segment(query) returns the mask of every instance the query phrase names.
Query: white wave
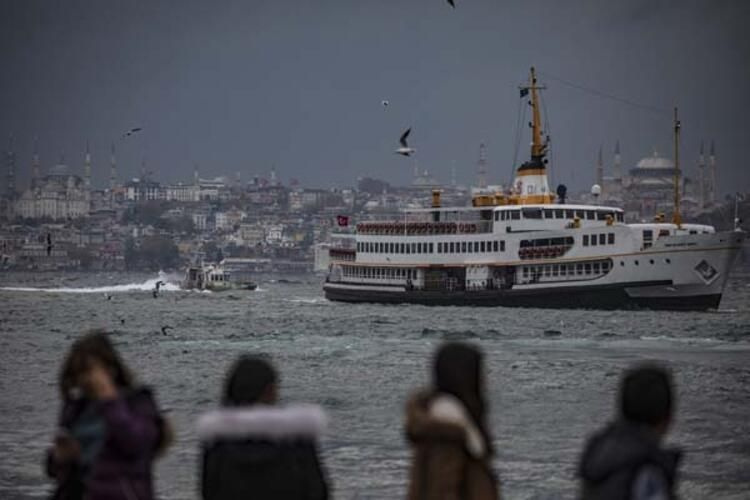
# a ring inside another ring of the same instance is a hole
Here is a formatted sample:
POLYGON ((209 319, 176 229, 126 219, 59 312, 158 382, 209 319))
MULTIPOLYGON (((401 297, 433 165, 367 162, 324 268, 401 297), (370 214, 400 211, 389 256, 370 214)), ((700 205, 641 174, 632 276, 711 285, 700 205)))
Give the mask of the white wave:
POLYGON ((0 290, 6 291, 29 292, 64 293, 79 293, 83 294, 92 293, 121 293, 137 291, 150 291, 154 289, 158 281, 163 281, 165 284, 161 286, 160 291, 176 291, 180 290, 179 284, 172 282, 168 282, 165 274, 160 272, 158 277, 139 283, 134 283, 96 287, 69 287, 51 288, 29 287, 0 287, 0 290))
POLYGON ((315 304, 328 301, 324 298, 308 298, 294 297, 296 298, 288 299, 284 299, 285 301, 294 303, 315 304))

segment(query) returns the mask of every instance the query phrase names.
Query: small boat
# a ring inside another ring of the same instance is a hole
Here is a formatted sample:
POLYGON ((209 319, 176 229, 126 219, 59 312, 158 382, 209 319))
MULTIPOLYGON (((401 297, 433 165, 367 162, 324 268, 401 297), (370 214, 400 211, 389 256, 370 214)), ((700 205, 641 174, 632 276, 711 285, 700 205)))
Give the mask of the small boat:
POLYGON ((213 291, 236 290, 253 290, 257 289, 257 284, 250 281, 237 281, 232 279, 232 274, 224 269, 220 264, 204 264, 197 266, 189 266, 186 271, 185 278, 180 286, 187 290, 206 290, 213 291))

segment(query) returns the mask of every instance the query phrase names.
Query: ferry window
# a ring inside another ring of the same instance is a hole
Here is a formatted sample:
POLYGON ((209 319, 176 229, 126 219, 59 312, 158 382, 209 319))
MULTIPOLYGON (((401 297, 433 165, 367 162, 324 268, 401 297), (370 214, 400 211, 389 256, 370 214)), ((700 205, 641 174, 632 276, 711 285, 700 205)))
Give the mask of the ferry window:
POLYGON ((406 253, 405 246, 405 244, 404 243, 400 243, 399 246, 399 253, 403 254, 406 253))
POLYGON ((583 272, 583 264, 576 264, 576 273, 578 274, 582 274, 583 272))
POLYGON ((455 246, 454 242, 450 242, 449 245, 449 249, 450 253, 455 253, 455 246))
POLYGON ((623 222, 624 218, 624 214, 622 212, 618 212, 617 214, 616 212, 616 217, 617 221, 622 222, 623 222))
POLYGON ((429 245, 428 252, 430 253, 434 253, 434 244, 432 243, 427 244, 429 245))
MULTIPOLYGON (((505 241, 503 240, 501 241, 500 242, 500 251, 505 251, 505 241)), ((498 248, 498 244, 496 240, 494 243, 495 252, 498 248)))
POLYGON ((564 264, 560 266, 560 276, 566 276, 567 265, 564 264))
POLYGON ((609 270, 610 266, 610 262, 608 261, 606 261, 601 264, 602 270, 602 272, 606 272, 605 273, 609 270))
POLYGON ((591 265, 590 263, 586 263, 585 266, 585 274, 591 274, 591 265))
POLYGON ((614 244, 615 242, 615 234, 613 233, 608 233, 607 238, 608 236, 608 240, 607 243, 610 244, 614 244))
POLYGON ((499 221, 500 213, 501 212, 495 212, 494 216, 494 220, 497 221, 499 221))
POLYGON ((664 260, 667 262, 665 263, 670 264, 671 262, 672 261, 668 258, 664 260))
POLYGON ((526 278, 528 277, 528 268, 524 266, 522 269, 523 269, 523 277, 526 278))
POLYGON ((480 246, 478 241, 475 241, 474 244, 474 251, 475 253, 479 253, 479 250, 480 246))
POLYGON ((481 241, 480 246, 480 250, 482 253, 486 252, 486 245, 485 241, 481 241))
POLYGON ((584 210, 575 210, 575 217, 577 217, 582 220, 584 219, 584 210))
POLYGON ((598 263, 594 263, 593 266, 593 270, 594 274, 599 274, 600 270, 600 264, 598 263))
POLYGON ((689 234, 693 235, 694 234, 698 234, 697 230, 691 230, 690 229, 689 234))
POLYGON ((595 211, 591 210, 587 210, 586 213, 586 219, 589 220, 595 220, 595 211))
POLYGON ((550 266, 544 266, 544 275, 548 277, 551 275, 551 271, 550 266))
POLYGON ((602 233, 600 234, 599 235, 599 244, 601 245, 605 245, 606 243, 606 234, 602 233))
POLYGON ((406 250, 405 254, 410 254, 411 252, 411 248, 413 244, 406 244, 405 248, 406 250))
POLYGON ((520 219, 520 211, 518 210, 511 210, 510 213, 511 219, 516 220, 520 219))
POLYGON ((574 240, 573 237, 566 237, 565 240, 565 244, 568 245, 572 246, 574 244, 574 240))
POLYGON ((669 230, 660 230, 658 236, 660 237, 665 236, 669 236, 670 233, 669 230))
POLYGON ((466 242, 464 241, 465 242, 461 242, 461 250, 459 250, 463 253, 466 253, 467 249, 466 246, 466 242))
POLYGON ((524 218, 529 219, 541 219, 542 217, 542 209, 538 208, 524 208, 523 210, 522 208, 523 216, 524 218))
POLYGON ((637 267, 639 265, 639 261, 637 259, 636 261, 635 259, 634 263, 637 267))
POLYGON ((607 212, 603 211, 598 211, 596 212, 597 220, 602 220, 602 221, 607 219, 607 215, 612 215, 607 212))
POLYGON ((415 243, 413 243, 411 244, 412 248, 412 254, 417 253, 417 244, 415 243))
POLYGON ((554 213, 552 209, 544 209, 544 216, 546 219, 550 219, 554 218, 554 213))
POLYGON ((590 240, 591 247, 592 246, 596 246, 597 244, 597 235, 591 235, 590 240))
POLYGON ((559 266, 557 265, 553 265, 552 270, 552 275, 554 276, 558 276, 559 272, 559 266))
POLYGON ((565 218, 564 217, 564 210, 562 209, 555 209, 555 217, 561 219, 565 218))
POLYGON ((583 235, 583 246, 588 246, 589 244, 589 236, 587 235, 583 235))
POLYGON ((650 259, 650 264, 654 265, 652 264, 654 264, 654 260, 652 259, 650 259))
POLYGON ((437 253, 442 253, 442 242, 438 242, 437 247, 437 253))

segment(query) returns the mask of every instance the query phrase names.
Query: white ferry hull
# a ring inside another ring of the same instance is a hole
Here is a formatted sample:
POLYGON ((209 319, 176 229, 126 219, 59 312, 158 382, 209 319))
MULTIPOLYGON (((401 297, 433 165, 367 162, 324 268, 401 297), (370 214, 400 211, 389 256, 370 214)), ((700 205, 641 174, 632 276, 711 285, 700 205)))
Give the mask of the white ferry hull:
MULTIPOLYGON (((669 247, 656 247, 637 252, 612 256, 613 265, 609 272, 593 279, 554 282, 518 283, 507 289, 435 290, 415 289, 401 285, 380 285, 342 281, 325 283, 324 290, 327 299, 341 302, 404 303, 444 306, 489 306, 551 308, 621 309, 705 310, 718 308, 733 263, 740 250, 744 235, 740 233, 725 232, 708 235, 692 235, 683 239, 673 238, 669 247)), ((508 264, 529 265, 529 262, 517 263, 508 264)))

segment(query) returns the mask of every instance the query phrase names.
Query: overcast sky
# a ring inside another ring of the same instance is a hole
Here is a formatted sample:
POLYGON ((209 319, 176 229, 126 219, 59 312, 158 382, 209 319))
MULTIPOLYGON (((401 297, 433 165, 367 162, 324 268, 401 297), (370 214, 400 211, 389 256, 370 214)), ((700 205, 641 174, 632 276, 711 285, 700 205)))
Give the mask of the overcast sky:
MULTIPOLYGON (((116 140, 121 179, 138 175, 142 159, 163 181, 190 180, 195 163, 203 177, 218 175, 266 176, 273 165, 283 182, 297 177, 303 184, 322 187, 354 185, 358 176, 367 175, 407 184, 413 168, 412 160, 393 155, 401 131, 410 126, 420 168, 428 168, 439 181, 448 182, 454 165, 459 183, 474 181, 479 142, 486 142, 490 181, 506 183, 513 169, 519 87, 534 64, 548 88, 544 95, 552 139, 552 181, 580 189, 591 186, 598 148, 603 145, 608 166, 615 141, 619 138, 626 168, 654 150, 672 156, 671 108, 678 104, 683 124, 682 165, 694 172, 701 139, 716 142, 721 192, 750 189, 748 157, 750 98, 750 2, 742 0, 522 1, 498 0, 455 0, 455 11, 443 0, 326 0, 148 1, 4 0, 0 4, 0 142, 5 150, 9 133, 15 134, 18 176, 25 187, 36 135, 44 169, 64 158, 81 173, 86 140, 91 141, 95 186, 106 184, 110 143, 116 140), (663 111, 631 106, 565 85, 560 79, 663 111), (120 140, 125 129, 142 126, 142 134, 120 140)), ((528 155, 529 132, 525 126, 517 162, 528 155)))

